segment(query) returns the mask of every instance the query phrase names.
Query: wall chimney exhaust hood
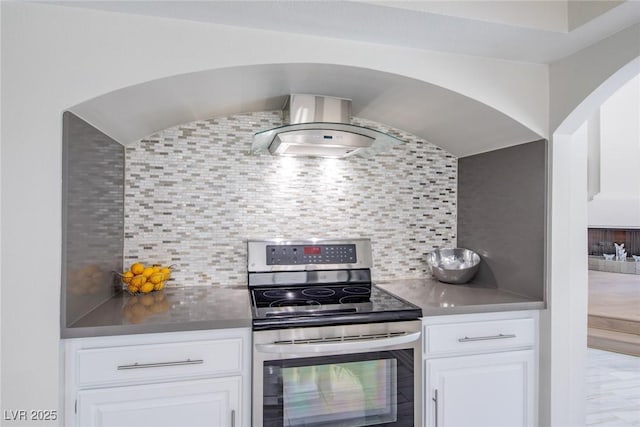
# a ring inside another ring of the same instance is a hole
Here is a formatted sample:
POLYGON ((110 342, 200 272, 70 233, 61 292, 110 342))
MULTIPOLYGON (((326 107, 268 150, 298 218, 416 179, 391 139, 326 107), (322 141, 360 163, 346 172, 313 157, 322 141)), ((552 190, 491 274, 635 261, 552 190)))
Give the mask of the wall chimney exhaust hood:
POLYGON ((287 125, 255 133, 251 151, 256 154, 265 152, 279 156, 298 156, 336 158, 343 158, 355 155, 369 157, 404 142, 394 136, 369 128, 350 124, 351 114, 351 100, 340 98, 302 94, 291 94, 288 99, 284 112, 284 120, 287 125))

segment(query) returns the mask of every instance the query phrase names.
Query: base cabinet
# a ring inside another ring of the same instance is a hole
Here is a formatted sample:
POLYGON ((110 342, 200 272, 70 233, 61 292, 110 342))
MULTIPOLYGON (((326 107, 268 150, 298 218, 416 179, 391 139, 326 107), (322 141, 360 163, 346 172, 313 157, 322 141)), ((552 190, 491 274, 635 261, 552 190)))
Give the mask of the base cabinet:
POLYGON ((432 407, 428 426, 437 427, 524 427, 533 425, 532 414, 534 399, 530 382, 534 375, 535 354, 533 350, 445 358, 426 361, 426 369, 430 389, 426 404, 432 407))
POLYGON ((250 329, 230 329, 228 330, 121 336, 67 340, 65 344, 65 372, 66 388, 64 426, 72 427, 248 427, 250 422, 250 329))
POLYGON ((77 394, 78 415, 78 425, 89 427, 118 427, 127 426, 150 427, 191 426, 234 426, 239 413, 241 382, 241 377, 201 380, 137 386, 120 387, 81 391, 77 394))
POLYGON ((425 425, 429 427, 535 427, 537 418, 537 312, 516 312, 475 315, 445 316, 424 319, 425 350, 424 355, 424 401, 425 425))

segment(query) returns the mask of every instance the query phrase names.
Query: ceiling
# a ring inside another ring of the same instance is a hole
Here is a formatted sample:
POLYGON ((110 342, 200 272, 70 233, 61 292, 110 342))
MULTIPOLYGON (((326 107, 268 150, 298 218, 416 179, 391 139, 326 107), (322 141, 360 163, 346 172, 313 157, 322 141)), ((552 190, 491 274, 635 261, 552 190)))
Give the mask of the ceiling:
POLYGON ((60 1, 55 3, 68 6, 213 23, 234 26, 292 33, 296 33, 390 45, 536 63, 548 63, 566 56, 640 21, 640 1, 579 1, 575 0, 533 1, 521 0, 501 1, 192 1, 60 1))

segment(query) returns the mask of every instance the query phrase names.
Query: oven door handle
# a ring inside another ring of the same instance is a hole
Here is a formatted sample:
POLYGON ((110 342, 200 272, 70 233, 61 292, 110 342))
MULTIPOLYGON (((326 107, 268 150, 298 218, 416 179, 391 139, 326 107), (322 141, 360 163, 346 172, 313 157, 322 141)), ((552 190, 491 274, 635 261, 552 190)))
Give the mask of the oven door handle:
POLYGON ((355 351, 377 349, 405 344, 419 340, 421 336, 421 332, 416 332, 403 335, 391 337, 373 338, 367 338, 360 340, 337 341, 313 343, 293 343, 265 344, 256 344, 255 349, 260 352, 265 353, 283 353, 306 354, 314 354, 334 352, 351 352, 355 351))

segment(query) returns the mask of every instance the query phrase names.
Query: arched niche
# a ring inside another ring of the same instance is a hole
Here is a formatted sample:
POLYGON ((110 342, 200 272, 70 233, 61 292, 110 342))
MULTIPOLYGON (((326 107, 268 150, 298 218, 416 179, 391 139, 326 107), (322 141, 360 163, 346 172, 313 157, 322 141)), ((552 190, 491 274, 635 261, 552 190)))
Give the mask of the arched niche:
POLYGON ((163 78, 116 90, 87 100, 68 109, 124 145, 129 144, 155 132, 183 123, 246 112, 282 109, 287 95, 294 93, 308 93, 353 99, 352 115, 404 130, 435 144, 459 157, 519 144, 539 139, 540 135, 506 114, 465 95, 422 80, 366 68, 332 64, 304 63, 286 63, 241 66, 206 70, 163 78))

